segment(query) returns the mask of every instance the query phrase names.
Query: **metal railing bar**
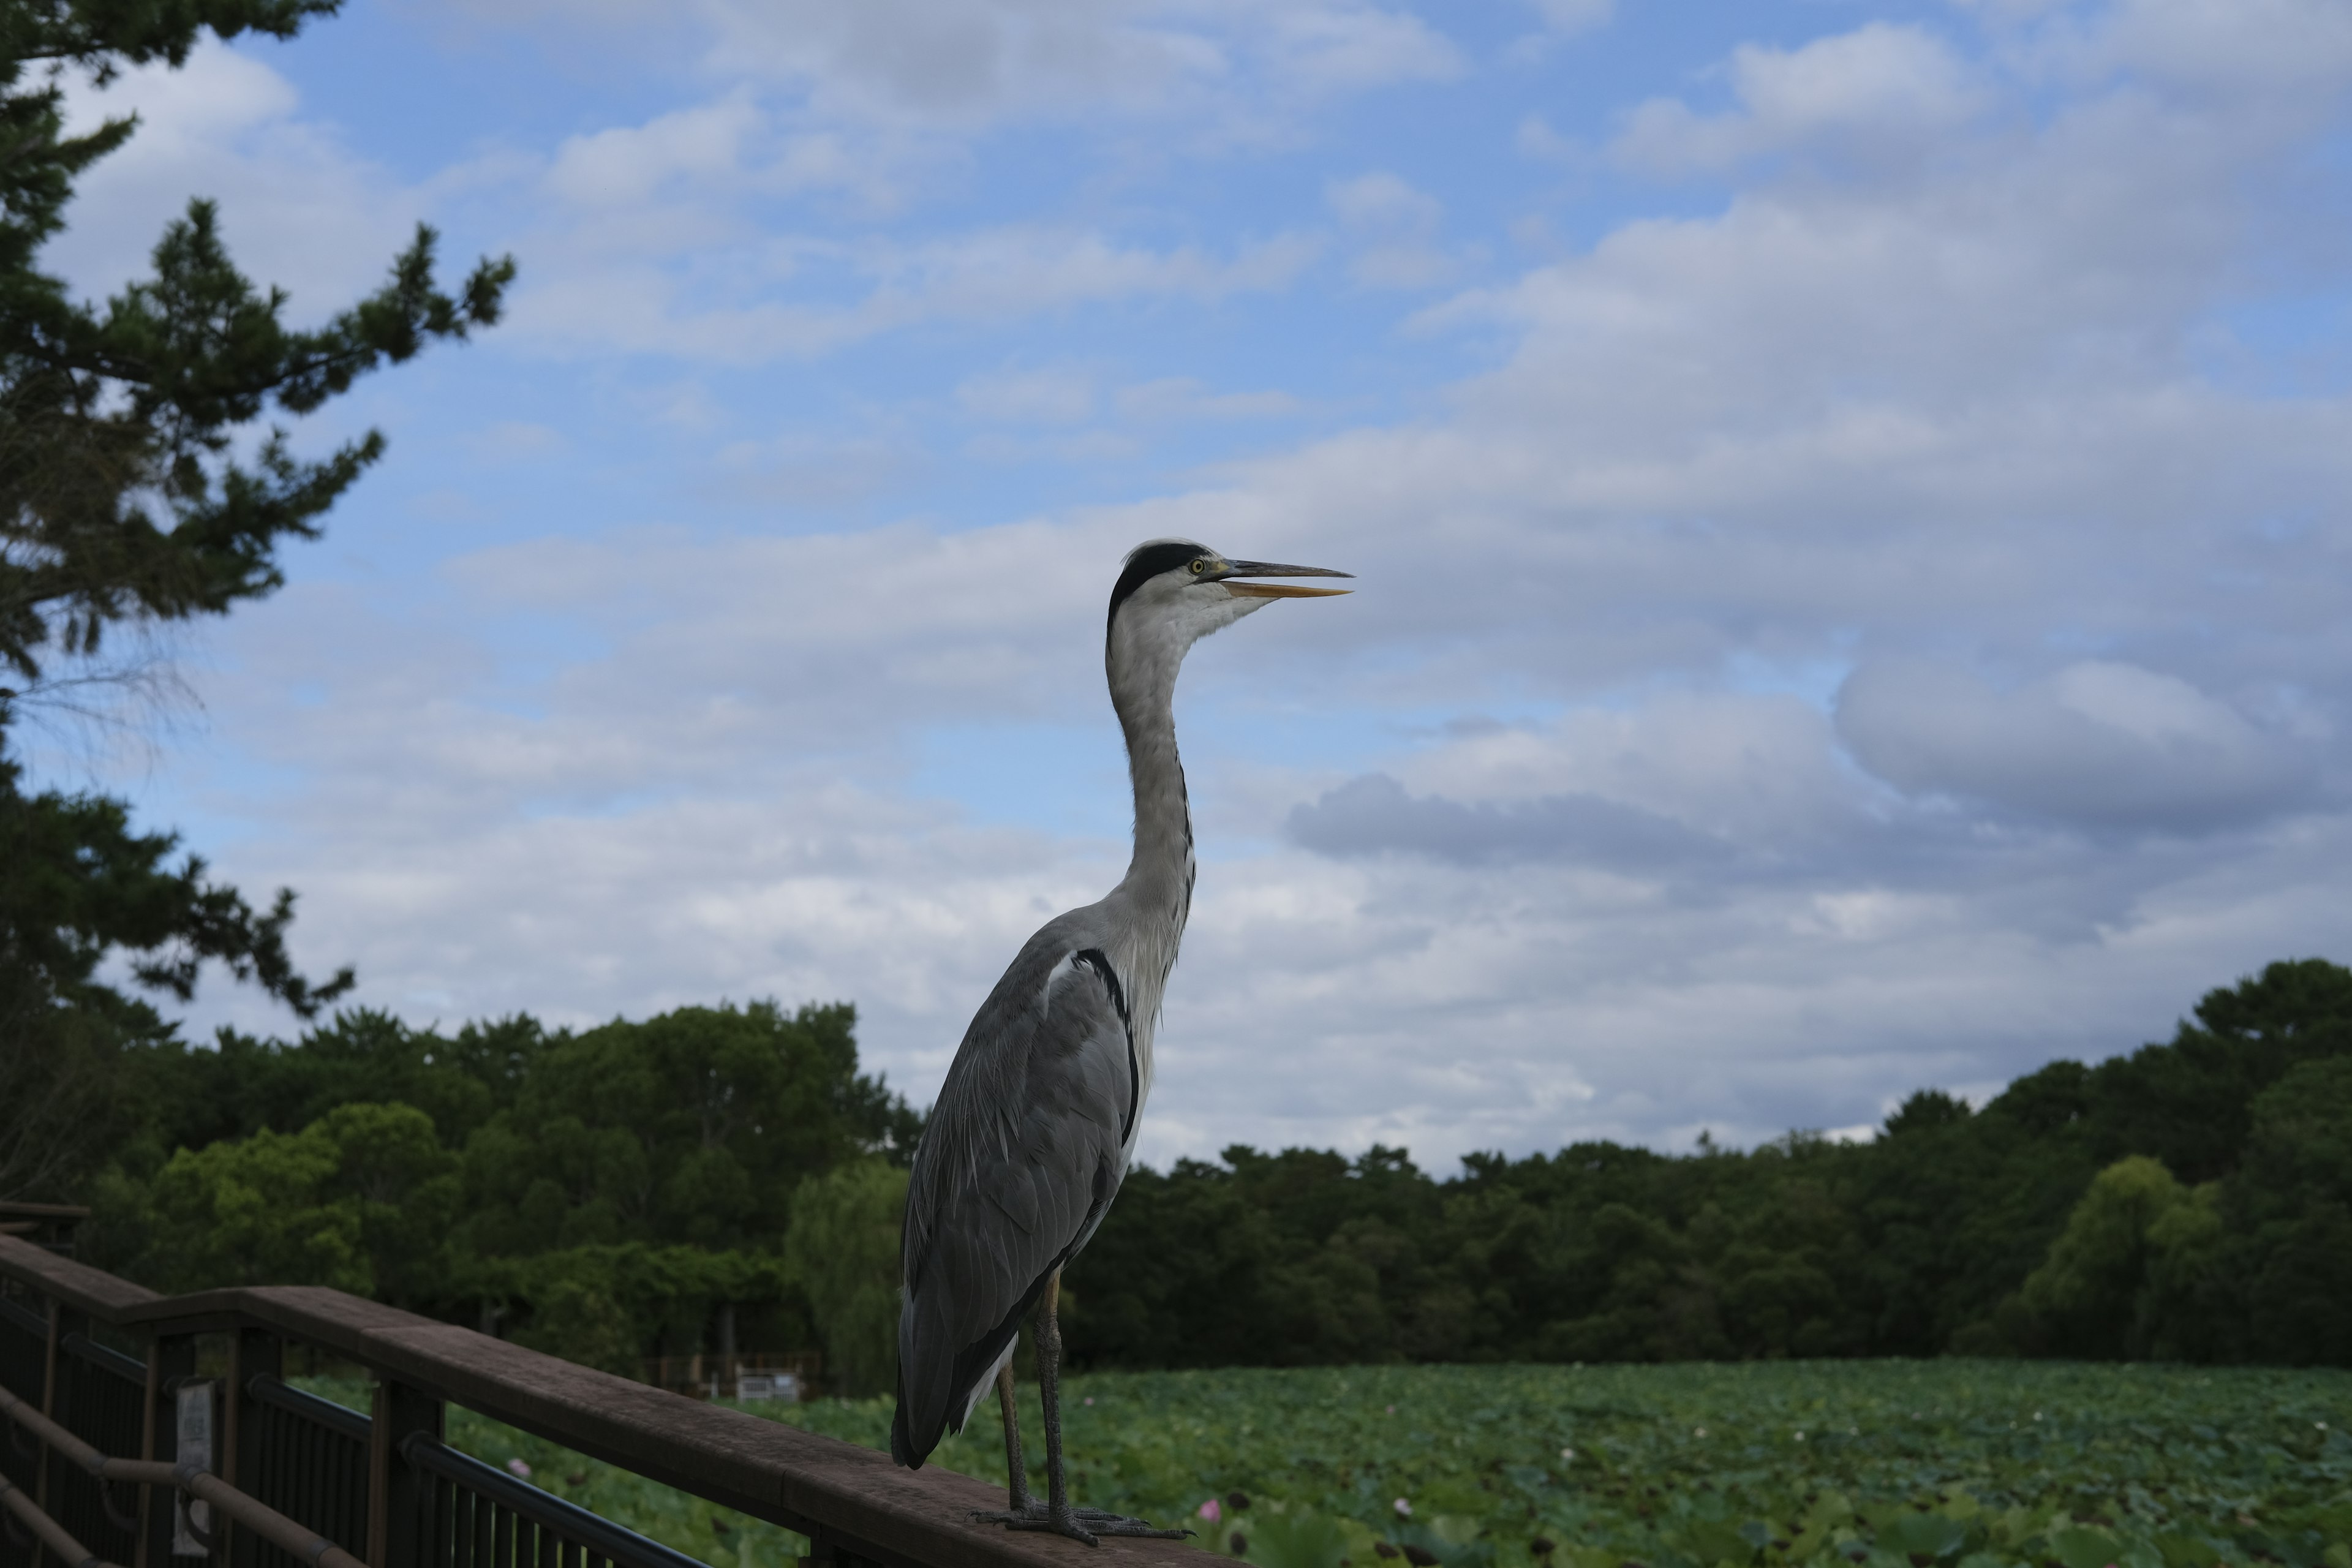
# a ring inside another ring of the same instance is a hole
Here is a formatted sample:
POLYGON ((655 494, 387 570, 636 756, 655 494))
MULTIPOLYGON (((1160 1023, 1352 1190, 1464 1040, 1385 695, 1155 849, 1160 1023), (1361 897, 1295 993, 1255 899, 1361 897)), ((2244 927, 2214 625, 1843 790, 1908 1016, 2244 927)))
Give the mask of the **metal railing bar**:
POLYGON ((45 1319, 20 1302, 0 1295, 0 1320, 7 1320, 27 1333, 46 1339, 47 1324, 45 1319))
POLYGON ((292 1495, 315 1500, 322 1494, 329 1443, 313 1441, 296 1445, 294 1472, 295 1489, 292 1495))
POLYGON ((163 1487, 182 1491, 207 1502, 260 1537, 318 1568, 366 1568, 355 1555, 189 1462, 182 1465, 108 1457, 55 1421, 35 1410, 4 1388, 0 1390, 0 1413, 34 1431, 55 1450, 104 1484, 112 1481, 163 1487))
POLYGON ((32 1433, 44 1443, 100 1481, 100 1502, 110 1520, 119 1516, 105 1494, 105 1482, 110 1479, 108 1467, 124 1462, 112 1460, 74 1433, 5 1388, 0 1386, 0 1420, 32 1433))
POLYGON ((0 1504, 62 1561, 78 1568, 115 1568, 112 1564, 89 1550, 41 1510, 33 1499, 0 1474, 0 1504))
POLYGON ((563 1546, 593 1548, 597 1554, 634 1568, 708 1568, 701 1561, 638 1534, 419 1432, 403 1442, 400 1453, 415 1468, 496 1503, 519 1518, 537 1525, 542 1543, 556 1536, 563 1546))
POLYGON ((116 1460, 108 1461, 108 1476, 175 1488, 210 1504, 240 1525, 315 1568, 366 1568, 358 1557, 319 1534, 256 1500, 191 1463, 177 1467, 160 1462, 116 1460))
POLYGON ((139 1384, 143 1388, 146 1373, 145 1364, 120 1351, 93 1341, 85 1334, 76 1332, 66 1335, 60 1342, 60 1348, 103 1369, 139 1384))
POLYGON ((486 1568, 488 1538, 497 1506, 490 1499, 477 1496, 467 1511, 466 1527, 462 1536, 462 1562, 465 1568, 486 1568))
POLYGON ((459 1490, 454 1482, 435 1479, 425 1489, 425 1509, 430 1521, 425 1560, 427 1568, 450 1568, 451 1537, 459 1490))

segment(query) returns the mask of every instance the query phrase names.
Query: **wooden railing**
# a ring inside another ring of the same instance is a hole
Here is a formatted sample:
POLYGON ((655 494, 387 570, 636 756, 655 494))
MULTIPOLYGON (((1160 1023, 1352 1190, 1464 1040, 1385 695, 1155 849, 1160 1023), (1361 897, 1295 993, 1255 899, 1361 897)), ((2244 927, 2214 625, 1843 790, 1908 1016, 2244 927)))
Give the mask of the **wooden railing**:
POLYGON ((936 1468, 909 1473, 880 1453, 568 1363, 474 1331, 318 1287, 258 1287, 165 1298, 13 1236, 0 1241, 0 1568, 695 1568, 691 1560, 451 1448, 443 1440, 445 1406, 455 1404, 683 1491, 801 1533, 812 1542, 802 1568, 1188 1568, 1202 1561, 1181 1543, 1108 1538, 1100 1548, 975 1522, 972 1511, 1003 1506, 1000 1489, 936 1468), (289 1346, 304 1344, 369 1371, 373 1411, 364 1417, 281 1382, 289 1346), (178 1439, 184 1394, 213 1436, 208 1467, 183 1455, 178 1439), (210 1337, 226 1377, 197 1382, 199 1342, 210 1337), (177 1497, 204 1500, 212 1521, 188 1521, 177 1497))
POLYGON ((0 1201, 0 1236, 21 1236, 63 1256, 72 1256, 72 1238, 76 1226, 89 1217, 89 1210, 81 1206, 13 1201, 0 1201))

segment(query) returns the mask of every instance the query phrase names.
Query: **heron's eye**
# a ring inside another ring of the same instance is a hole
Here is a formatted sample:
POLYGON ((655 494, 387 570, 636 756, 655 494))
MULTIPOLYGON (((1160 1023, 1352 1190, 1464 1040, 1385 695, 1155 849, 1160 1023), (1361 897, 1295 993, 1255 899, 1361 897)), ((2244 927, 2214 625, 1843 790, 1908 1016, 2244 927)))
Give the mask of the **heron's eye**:
POLYGON ((1205 558, 1195 558, 1190 564, 1191 573, 1197 575, 1202 573, 1206 569, 1207 563, 1205 558))

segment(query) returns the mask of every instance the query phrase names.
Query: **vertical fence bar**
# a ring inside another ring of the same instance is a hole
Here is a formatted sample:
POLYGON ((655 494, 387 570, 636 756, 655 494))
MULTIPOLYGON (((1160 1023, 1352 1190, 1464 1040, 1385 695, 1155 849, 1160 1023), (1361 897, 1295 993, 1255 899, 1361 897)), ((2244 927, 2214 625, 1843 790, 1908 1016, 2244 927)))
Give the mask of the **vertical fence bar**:
POLYGON ((429 1550, 441 1527, 432 1519, 434 1482, 409 1465, 401 1453, 401 1445, 413 1435, 425 1434, 436 1444, 444 1438, 444 1408, 439 1401, 418 1390, 393 1381, 379 1381, 374 1389, 369 1463, 368 1563, 371 1568, 425 1568, 429 1550))
MULTIPOLYGON (((159 1336, 150 1345, 141 1458, 152 1460, 176 1461, 177 1456, 176 1394, 182 1382, 193 1376, 195 1365, 195 1340, 191 1334, 159 1336)), ((174 1493, 143 1486, 140 1489, 140 1530, 134 1568, 171 1568, 175 1523, 174 1493)))
MULTIPOLYGON (((232 1337, 225 1414, 226 1433, 217 1460, 224 1480, 242 1490, 257 1496, 268 1454, 267 1413, 252 1399, 251 1385, 255 1377, 279 1377, 284 1357, 283 1340, 267 1330, 243 1327, 232 1337)), ((228 1568, 256 1568, 262 1542, 248 1530, 234 1530, 230 1536, 227 1557, 228 1568)))
MULTIPOLYGON (((55 1418, 58 1413, 60 1341, 64 1332, 61 1323, 62 1305, 53 1298, 46 1300, 46 1331, 43 1358, 41 1414, 55 1418)), ((50 1451, 47 1441, 41 1441, 35 1462, 35 1501, 45 1512, 48 1511, 49 1491, 50 1451)), ((44 1568, 45 1546, 37 1537, 30 1549, 31 1568, 44 1568)))

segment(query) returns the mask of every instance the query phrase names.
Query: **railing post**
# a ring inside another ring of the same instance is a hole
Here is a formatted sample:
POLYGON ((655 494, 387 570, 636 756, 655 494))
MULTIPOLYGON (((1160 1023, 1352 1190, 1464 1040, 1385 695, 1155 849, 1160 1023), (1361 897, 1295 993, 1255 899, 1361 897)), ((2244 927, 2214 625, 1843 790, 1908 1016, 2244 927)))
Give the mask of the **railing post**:
MULTIPOLYGON (((64 1426, 71 1426, 73 1367, 63 1351, 63 1342, 68 1335, 87 1331, 85 1315, 68 1309, 54 1296, 47 1299, 47 1330, 45 1349, 42 1414, 64 1426)), ((56 1458, 46 1442, 42 1444, 36 1471, 36 1502, 46 1511, 53 1511, 50 1492, 50 1472, 56 1458)), ((47 1552, 37 1541, 33 1548, 32 1568, 42 1568, 47 1552)))
MULTIPOLYGON (((215 1460, 224 1481, 250 1494, 258 1496, 264 1465, 265 1422, 249 1391, 254 1378, 282 1376, 284 1343, 276 1333, 257 1328, 238 1329, 231 1343, 228 1383, 224 1415, 226 1429, 215 1460)), ((230 1568, 254 1568, 259 1542, 251 1531, 230 1528, 227 1560, 230 1568)), ((226 1527, 226 1521, 216 1521, 215 1529, 226 1527)))
POLYGON ((400 1447, 408 1437, 422 1432, 437 1443, 444 1437, 444 1408, 441 1402, 415 1388, 391 1381, 378 1381, 373 1390, 370 1462, 367 1563, 370 1568, 423 1568, 427 1561, 426 1531, 431 1479, 419 1474, 404 1458, 400 1447))
MULTIPOLYGON (((141 1458, 173 1462, 177 1456, 176 1392, 180 1382, 194 1374, 196 1345, 191 1334, 160 1335, 150 1342, 145 1405, 142 1418, 141 1458)), ((143 1485, 140 1488, 139 1527, 133 1568, 169 1568, 175 1529, 174 1494, 143 1485)))
POLYGON ((820 1528, 810 1539, 810 1554, 797 1560, 799 1568, 882 1568, 879 1564, 856 1553, 853 1546, 835 1531, 820 1528))

